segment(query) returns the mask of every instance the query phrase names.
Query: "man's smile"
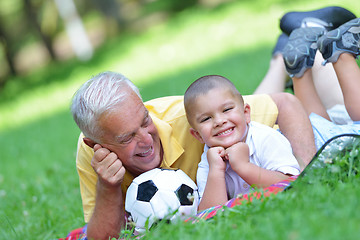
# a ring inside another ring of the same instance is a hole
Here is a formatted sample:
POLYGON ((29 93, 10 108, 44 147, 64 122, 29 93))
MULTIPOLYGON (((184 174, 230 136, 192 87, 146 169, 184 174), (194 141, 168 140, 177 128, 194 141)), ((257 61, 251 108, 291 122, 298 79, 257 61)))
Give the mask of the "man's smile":
POLYGON ((153 152, 153 147, 151 147, 153 146, 149 147, 146 151, 136 154, 137 156, 142 157, 146 157, 152 154, 153 152))

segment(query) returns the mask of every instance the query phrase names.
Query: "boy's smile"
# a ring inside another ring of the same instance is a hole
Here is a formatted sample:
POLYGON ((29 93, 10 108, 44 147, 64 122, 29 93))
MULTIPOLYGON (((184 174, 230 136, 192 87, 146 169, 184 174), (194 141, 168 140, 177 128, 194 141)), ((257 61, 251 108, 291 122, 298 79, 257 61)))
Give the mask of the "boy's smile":
POLYGON ((245 141, 247 133, 247 125, 250 121, 250 108, 248 104, 243 105, 239 95, 235 95, 230 90, 221 88, 214 88, 205 94, 199 95, 191 108, 194 128, 192 133, 196 138, 210 147, 220 146, 227 148, 240 141, 245 141))

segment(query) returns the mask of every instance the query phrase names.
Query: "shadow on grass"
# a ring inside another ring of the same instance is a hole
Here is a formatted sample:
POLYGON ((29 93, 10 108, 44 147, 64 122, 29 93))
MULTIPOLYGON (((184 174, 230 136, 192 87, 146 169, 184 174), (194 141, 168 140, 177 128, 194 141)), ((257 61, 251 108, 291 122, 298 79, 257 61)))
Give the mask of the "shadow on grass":
POLYGON ((155 78, 149 83, 143 84, 139 86, 144 101, 159 97, 175 95, 183 95, 189 85, 198 78, 204 75, 215 74, 224 76, 230 79, 234 83, 241 93, 245 95, 250 94, 253 92, 263 78, 268 68, 271 55, 271 48, 266 46, 248 51, 237 51, 225 56, 220 57, 209 62, 193 67, 180 70, 177 72, 163 77, 155 78))

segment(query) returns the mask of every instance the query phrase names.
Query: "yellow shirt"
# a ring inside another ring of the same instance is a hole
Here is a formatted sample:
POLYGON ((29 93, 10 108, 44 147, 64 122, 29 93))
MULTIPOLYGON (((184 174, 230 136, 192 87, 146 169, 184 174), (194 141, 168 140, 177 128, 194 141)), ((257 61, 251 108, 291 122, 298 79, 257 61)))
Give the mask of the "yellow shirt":
MULTIPOLYGON (((173 96, 169 97, 158 98, 144 103, 146 107, 149 111, 154 123, 158 130, 164 152, 164 156, 161 167, 181 169, 195 181, 197 166, 200 160, 201 155, 203 151, 203 145, 194 138, 190 133, 189 129, 190 127, 187 121, 183 104, 183 96, 173 96)), ((82 198, 85 222, 89 221, 95 205, 96 188, 97 176, 90 164, 94 153, 92 149, 85 144, 82 140, 84 136, 80 134, 77 153, 76 164, 80 182, 80 189, 82 198)), ((253 95, 244 97, 245 102, 250 104, 251 110, 251 120, 259 122, 272 127, 274 126, 277 118, 278 111, 276 105, 268 95, 253 95)), ((124 198, 127 189, 134 177, 130 173, 126 172, 122 186, 121 185, 124 198)))

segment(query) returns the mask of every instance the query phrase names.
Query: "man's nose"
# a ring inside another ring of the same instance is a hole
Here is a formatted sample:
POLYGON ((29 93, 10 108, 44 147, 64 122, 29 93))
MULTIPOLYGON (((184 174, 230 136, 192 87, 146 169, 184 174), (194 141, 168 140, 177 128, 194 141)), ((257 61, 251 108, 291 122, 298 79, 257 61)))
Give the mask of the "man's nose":
POLYGON ((150 133, 147 129, 148 128, 141 128, 139 132, 139 141, 140 139, 139 143, 145 146, 147 146, 151 145, 153 140, 152 141, 152 137, 150 133))

